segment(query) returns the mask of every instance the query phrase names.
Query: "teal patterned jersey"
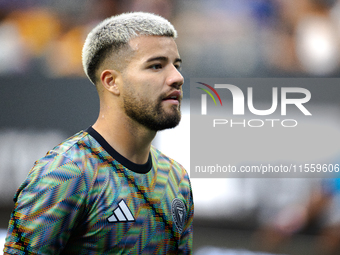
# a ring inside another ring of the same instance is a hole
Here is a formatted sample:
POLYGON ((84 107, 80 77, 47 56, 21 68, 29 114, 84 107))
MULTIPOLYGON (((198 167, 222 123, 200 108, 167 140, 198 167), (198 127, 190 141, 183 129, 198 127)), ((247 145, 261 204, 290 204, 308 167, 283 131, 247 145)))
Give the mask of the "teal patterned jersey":
POLYGON ((126 159, 112 148, 92 127, 84 131, 80 132, 47 153, 45 157, 37 161, 15 195, 15 207, 11 216, 4 251, 10 254, 78 254, 191 254, 193 233, 192 225, 194 208, 190 182, 186 171, 180 164, 169 158, 153 147, 151 149, 148 162, 142 165, 136 164, 126 159))

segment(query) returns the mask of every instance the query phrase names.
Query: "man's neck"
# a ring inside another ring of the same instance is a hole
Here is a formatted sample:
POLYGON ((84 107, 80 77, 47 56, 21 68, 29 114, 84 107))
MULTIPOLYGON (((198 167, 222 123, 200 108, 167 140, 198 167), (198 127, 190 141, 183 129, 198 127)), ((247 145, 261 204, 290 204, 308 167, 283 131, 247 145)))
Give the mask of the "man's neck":
POLYGON ((134 163, 139 164, 143 164, 147 162, 152 141, 157 133, 155 131, 151 131, 146 128, 138 123, 125 116, 111 116, 110 117, 101 114, 93 126, 93 127, 116 151, 129 160, 134 163))

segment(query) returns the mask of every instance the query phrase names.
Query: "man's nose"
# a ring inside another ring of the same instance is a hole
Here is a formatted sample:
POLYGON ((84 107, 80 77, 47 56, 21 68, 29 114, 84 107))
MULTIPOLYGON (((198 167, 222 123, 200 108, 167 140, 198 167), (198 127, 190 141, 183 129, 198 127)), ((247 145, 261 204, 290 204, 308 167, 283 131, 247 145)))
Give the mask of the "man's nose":
POLYGON ((167 79, 167 85, 172 86, 177 88, 175 89, 178 89, 183 85, 184 81, 184 79, 182 75, 179 71, 175 66, 172 66, 169 76, 167 79))

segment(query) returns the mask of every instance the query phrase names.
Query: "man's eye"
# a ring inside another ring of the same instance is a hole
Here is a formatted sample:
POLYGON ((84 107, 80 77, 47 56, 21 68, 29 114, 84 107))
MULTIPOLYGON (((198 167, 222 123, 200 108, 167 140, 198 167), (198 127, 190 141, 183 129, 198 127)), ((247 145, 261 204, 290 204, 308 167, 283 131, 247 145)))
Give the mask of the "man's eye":
POLYGON ((175 68, 179 71, 181 71, 181 65, 175 65, 175 68))
POLYGON ((151 65, 150 68, 155 70, 163 68, 162 67, 162 65, 160 64, 153 64, 155 65, 151 65))

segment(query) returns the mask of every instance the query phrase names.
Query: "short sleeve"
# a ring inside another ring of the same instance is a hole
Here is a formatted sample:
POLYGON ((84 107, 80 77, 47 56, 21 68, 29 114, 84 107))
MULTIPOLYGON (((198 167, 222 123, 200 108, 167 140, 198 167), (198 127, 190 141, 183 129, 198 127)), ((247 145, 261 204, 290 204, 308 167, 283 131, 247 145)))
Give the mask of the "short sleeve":
POLYGON ((30 172, 26 180, 19 188, 14 198, 15 206, 10 219, 4 252, 11 254, 59 254, 70 238, 71 230, 76 227, 84 210, 84 201, 86 198, 86 184, 83 173, 74 162, 61 155, 50 153, 44 158, 36 163, 30 172))

